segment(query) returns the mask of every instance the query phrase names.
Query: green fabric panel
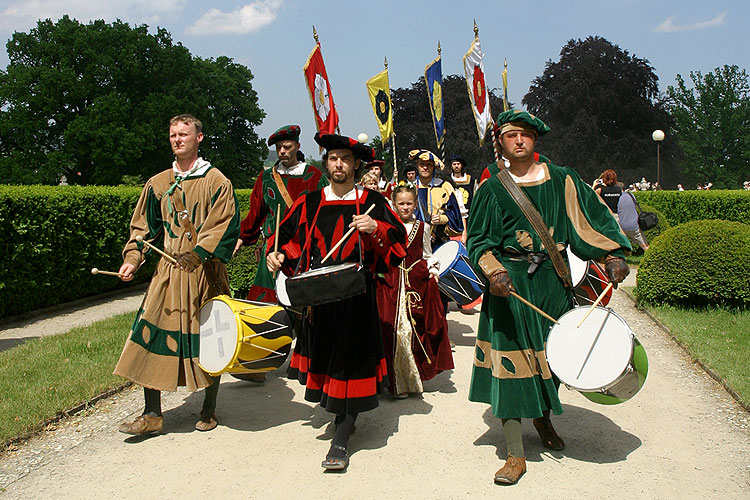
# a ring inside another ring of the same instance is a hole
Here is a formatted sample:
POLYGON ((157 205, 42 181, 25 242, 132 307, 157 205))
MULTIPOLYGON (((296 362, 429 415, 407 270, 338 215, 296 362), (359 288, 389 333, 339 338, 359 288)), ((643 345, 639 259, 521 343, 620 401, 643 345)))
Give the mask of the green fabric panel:
POLYGON ((184 333, 177 331, 171 331, 162 329, 151 323, 142 319, 142 310, 140 310, 133 325, 132 332, 130 340, 152 353, 167 356, 181 357, 185 359, 199 357, 199 352, 200 337, 199 333, 184 333), (167 338, 170 337, 176 341, 178 348, 177 353, 167 347, 167 338), (143 333, 145 327, 150 333, 149 343, 144 340, 143 333))
POLYGON ((205 262, 207 260, 211 257, 210 253, 205 250, 199 246, 195 246, 193 250, 201 259, 201 260, 205 262))
POLYGON ((157 236, 161 231, 162 227, 161 204, 159 198, 154 193, 152 185, 148 191, 146 202, 146 216, 149 234, 146 239, 151 240, 157 236))
POLYGON ((240 234, 240 223, 241 223, 238 200, 235 193, 232 194, 235 207, 235 212, 220 241, 213 253, 213 257, 217 258, 224 263, 228 263, 231 258, 238 238, 240 234))
POLYGON ((253 286, 256 286, 269 289, 274 290, 276 289, 276 285, 271 273, 268 270, 267 266, 265 265, 265 261, 262 262, 263 265, 258 265, 255 277, 253 281, 253 286))

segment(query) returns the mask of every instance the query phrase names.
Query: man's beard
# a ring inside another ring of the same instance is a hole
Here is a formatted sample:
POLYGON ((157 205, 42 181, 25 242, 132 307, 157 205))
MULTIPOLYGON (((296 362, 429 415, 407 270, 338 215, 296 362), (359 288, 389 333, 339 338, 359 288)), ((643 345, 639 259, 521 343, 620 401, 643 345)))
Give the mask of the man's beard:
POLYGON ((332 172, 329 176, 332 183, 340 184, 344 184, 351 180, 353 172, 351 176, 344 172, 332 172))

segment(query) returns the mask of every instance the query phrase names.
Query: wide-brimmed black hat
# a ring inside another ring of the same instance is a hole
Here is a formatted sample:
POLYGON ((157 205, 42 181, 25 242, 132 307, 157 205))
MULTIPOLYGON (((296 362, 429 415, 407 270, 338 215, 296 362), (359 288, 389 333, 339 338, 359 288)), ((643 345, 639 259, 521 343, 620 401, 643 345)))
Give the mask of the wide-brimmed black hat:
POLYGON ((330 134, 317 132, 313 138, 320 146, 328 151, 339 149, 348 149, 352 151, 355 158, 367 162, 372 161, 375 156, 375 152, 373 148, 360 143, 356 139, 336 134, 330 134))

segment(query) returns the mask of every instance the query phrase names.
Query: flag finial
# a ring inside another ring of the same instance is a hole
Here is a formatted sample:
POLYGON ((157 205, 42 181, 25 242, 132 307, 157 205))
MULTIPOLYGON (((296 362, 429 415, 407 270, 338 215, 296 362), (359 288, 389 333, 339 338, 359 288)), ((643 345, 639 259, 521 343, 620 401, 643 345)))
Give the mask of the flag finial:
POLYGON ((475 19, 474 21, 474 25, 473 27, 475 38, 479 38, 478 37, 479 30, 475 19))
POLYGON ((504 61, 504 68, 507 70, 508 65, 507 60, 507 58, 505 58, 504 61))
POLYGON ((440 41, 438 41, 437 49, 438 55, 439 56, 441 56, 441 48, 440 41))
POLYGON ((313 30, 313 35, 316 43, 319 43, 319 38, 316 30, 314 25, 312 26, 313 30))
POLYGON ((384 66, 386 70, 388 69, 388 65, 387 56, 385 56, 384 59, 384 66))

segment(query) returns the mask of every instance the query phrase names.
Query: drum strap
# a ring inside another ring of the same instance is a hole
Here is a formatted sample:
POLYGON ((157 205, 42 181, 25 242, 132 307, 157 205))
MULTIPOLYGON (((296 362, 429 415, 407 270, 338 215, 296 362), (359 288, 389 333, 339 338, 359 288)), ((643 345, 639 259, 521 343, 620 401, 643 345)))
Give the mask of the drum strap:
POLYGON ((288 209, 291 205, 292 207, 293 201, 280 175, 277 171, 276 167, 272 167, 272 176, 279 191, 288 209))
POLYGON ((497 176, 501 182, 523 213, 541 240, 548 253, 556 272, 566 288, 571 287, 571 279, 569 269, 548 230, 538 211, 524 193, 515 183, 507 169, 500 166, 497 176))
MULTIPOLYGON (((197 242, 197 232, 190 218, 188 211, 186 210, 182 201, 182 189, 180 189, 178 194, 176 189, 170 197, 174 206, 178 213, 180 218, 184 222, 188 239, 192 242, 194 238, 197 242)), ((225 294, 229 295, 229 290, 225 290, 217 276, 215 271, 211 264, 212 258, 203 263, 203 268, 210 286, 214 287, 215 294, 210 294, 213 296, 225 294)))

